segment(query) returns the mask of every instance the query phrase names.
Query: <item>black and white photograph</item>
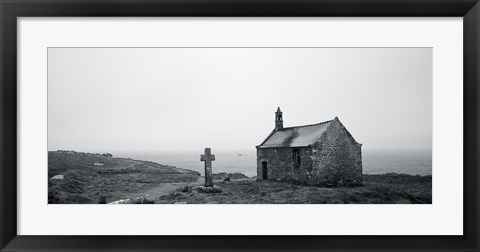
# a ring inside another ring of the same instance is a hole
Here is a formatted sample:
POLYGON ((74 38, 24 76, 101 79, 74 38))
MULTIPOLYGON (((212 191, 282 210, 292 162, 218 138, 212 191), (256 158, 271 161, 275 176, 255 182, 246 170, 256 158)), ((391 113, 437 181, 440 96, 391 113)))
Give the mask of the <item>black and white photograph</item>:
POLYGON ((48 204, 432 204, 432 47, 370 47, 366 48, 280 47, 158 47, 118 48, 96 47, 49 47, 48 53, 48 204))

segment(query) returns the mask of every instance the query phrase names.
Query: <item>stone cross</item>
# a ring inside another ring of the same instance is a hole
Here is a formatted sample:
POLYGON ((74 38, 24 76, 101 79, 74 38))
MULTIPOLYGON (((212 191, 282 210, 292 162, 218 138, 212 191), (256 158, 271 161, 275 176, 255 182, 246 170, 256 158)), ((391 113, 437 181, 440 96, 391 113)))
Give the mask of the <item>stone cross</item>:
POLYGON ((211 154, 211 149, 209 148, 205 148, 204 155, 201 155, 201 161, 204 161, 205 163, 205 187, 213 187, 212 174, 212 161, 214 161, 216 156, 211 154))

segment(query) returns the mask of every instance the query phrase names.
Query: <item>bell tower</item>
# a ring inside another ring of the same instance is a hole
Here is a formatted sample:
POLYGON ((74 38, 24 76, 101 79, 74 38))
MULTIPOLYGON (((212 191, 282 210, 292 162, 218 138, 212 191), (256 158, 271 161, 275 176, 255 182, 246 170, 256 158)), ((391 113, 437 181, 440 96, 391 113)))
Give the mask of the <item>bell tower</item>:
POLYGON ((283 129, 283 118, 282 114, 283 114, 279 107, 278 107, 276 112, 275 113, 275 130, 283 129))

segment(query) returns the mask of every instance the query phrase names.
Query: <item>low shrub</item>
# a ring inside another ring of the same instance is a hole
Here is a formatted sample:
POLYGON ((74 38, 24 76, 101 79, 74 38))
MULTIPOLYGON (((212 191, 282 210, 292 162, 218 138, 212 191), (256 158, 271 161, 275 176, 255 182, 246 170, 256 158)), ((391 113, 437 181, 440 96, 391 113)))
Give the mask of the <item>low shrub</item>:
POLYGON ((192 191, 192 187, 188 185, 181 187, 178 189, 180 192, 184 192, 185 193, 190 192, 192 191))
POLYGON ((200 193, 221 193, 222 191, 223 190, 219 187, 214 186, 212 187, 210 187, 200 186, 195 189, 200 193))
POLYGON ((228 178, 233 179, 240 179, 249 178, 249 177, 241 173, 225 173, 224 172, 220 173, 212 174, 212 178, 216 180, 228 178))

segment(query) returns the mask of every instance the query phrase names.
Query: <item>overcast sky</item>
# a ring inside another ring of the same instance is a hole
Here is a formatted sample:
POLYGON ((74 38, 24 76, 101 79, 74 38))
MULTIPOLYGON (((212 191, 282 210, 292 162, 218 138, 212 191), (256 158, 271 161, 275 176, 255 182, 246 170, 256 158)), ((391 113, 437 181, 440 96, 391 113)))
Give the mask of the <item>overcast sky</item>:
POLYGON ((91 152, 138 152, 201 151, 207 146, 217 151, 254 150, 274 128, 274 113, 279 105, 283 109, 284 127, 316 123, 333 119, 336 115, 364 149, 403 148, 415 148, 430 149, 432 140, 432 48, 49 48, 48 53, 48 150, 64 149, 91 152))

